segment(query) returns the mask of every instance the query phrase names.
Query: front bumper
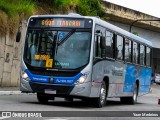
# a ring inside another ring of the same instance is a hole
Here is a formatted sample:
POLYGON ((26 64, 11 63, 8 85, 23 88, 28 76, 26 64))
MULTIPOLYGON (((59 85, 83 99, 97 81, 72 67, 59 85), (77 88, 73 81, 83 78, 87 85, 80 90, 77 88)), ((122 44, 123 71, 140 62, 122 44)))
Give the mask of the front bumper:
POLYGON ((155 83, 160 83, 160 78, 156 78, 158 79, 155 79, 155 83))
POLYGON ((30 82, 29 83, 33 91, 34 92, 45 93, 45 90, 49 89, 52 90, 56 91, 56 94, 60 95, 64 94, 69 95, 69 94, 72 90, 74 87, 74 86, 59 85, 52 84, 48 84, 44 83, 46 84, 42 83, 30 82))
POLYGON ((54 96, 62 96, 60 97, 70 96, 89 97, 91 92, 91 82, 89 82, 81 84, 66 85, 60 84, 55 84, 45 83, 33 82, 29 80, 25 80, 21 78, 20 90, 25 93, 33 93, 37 92, 41 93, 45 93, 45 90, 49 89, 50 90, 56 91, 56 95, 55 93, 54 96))

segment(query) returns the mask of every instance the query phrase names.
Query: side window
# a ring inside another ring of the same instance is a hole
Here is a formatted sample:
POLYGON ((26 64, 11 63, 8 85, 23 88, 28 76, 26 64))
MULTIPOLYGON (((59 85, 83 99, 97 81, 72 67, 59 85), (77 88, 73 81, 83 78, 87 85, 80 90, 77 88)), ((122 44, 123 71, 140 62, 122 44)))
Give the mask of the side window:
POLYGON ((148 47, 146 47, 146 64, 147 66, 151 66, 151 49, 148 47))
POLYGON ((140 45, 140 65, 145 65, 145 46, 144 45, 140 45))
POLYGON ((125 39, 125 61, 127 62, 131 62, 132 58, 131 55, 132 57, 131 49, 132 45, 132 41, 128 39, 125 39))
POLYGON ((138 64, 138 60, 139 48, 138 44, 135 42, 133 42, 133 63, 134 63, 138 64))
POLYGON ((113 57, 113 33, 112 33, 108 31, 106 31, 106 57, 114 58, 113 57))
POLYGON ((101 57, 101 53, 100 44, 100 37, 101 36, 95 35, 95 57, 101 57))
POLYGON ((116 58, 120 60, 123 60, 123 37, 118 35, 117 34, 117 38, 116 51, 116 58))
POLYGON ((105 51, 100 48, 100 37, 103 36, 105 37, 105 28, 101 26, 97 25, 96 24, 95 33, 95 50, 94 51, 95 57, 100 57, 105 55, 102 54, 106 54, 103 52, 105 51))

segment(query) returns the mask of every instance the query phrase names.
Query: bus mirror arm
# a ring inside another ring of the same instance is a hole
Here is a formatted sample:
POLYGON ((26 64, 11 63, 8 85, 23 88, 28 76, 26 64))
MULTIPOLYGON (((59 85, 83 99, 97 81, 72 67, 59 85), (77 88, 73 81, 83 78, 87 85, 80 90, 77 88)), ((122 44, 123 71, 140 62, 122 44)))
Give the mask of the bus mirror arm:
POLYGON ((21 36, 21 32, 19 30, 16 35, 16 42, 20 42, 21 36))

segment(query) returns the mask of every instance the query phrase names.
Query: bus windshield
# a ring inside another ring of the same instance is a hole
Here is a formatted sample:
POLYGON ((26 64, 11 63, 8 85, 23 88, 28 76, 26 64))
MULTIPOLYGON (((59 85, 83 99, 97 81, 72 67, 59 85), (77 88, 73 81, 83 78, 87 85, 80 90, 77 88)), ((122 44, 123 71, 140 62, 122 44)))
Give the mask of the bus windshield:
POLYGON ((75 29, 70 29, 68 30, 63 31, 53 30, 28 30, 27 34, 26 39, 24 54, 24 61, 31 66, 34 67, 46 68, 51 69, 76 69, 81 67, 85 65, 89 62, 91 36, 91 32, 87 31, 86 32, 82 31, 78 31, 75 29))

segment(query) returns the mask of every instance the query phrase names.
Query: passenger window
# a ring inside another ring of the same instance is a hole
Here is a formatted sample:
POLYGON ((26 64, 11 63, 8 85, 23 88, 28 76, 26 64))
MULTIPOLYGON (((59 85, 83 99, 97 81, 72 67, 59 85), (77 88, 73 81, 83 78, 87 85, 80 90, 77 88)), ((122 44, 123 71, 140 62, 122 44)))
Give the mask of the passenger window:
POLYGON ((97 25, 96 24, 95 32, 96 36, 95 34, 95 57, 100 57, 105 56, 105 54, 104 49, 103 51, 100 47, 100 38, 101 36, 105 37, 105 28, 101 26, 97 25), (100 32, 97 32, 98 31, 100 32))
POLYGON ((117 39, 116 52, 116 58, 120 60, 123 60, 123 37, 122 37, 118 35, 117 34, 117 39))
POLYGON ((131 55, 132 57, 131 50, 131 45, 132 47, 131 43, 132 44, 131 40, 127 39, 125 39, 125 61, 127 62, 131 62, 132 58, 131 55))
POLYGON ((146 64, 147 66, 151 66, 151 49, 148 47, 146 47, 146 64))
POLYGON ((140 65, 145 65, 145 49, 144 45, 140 45, 140 65))
POLYGON ((101 57, 101 53, 100 42, 100 36, 96 35, 95 38, 95 57, 101 57))
POLYGON ((138 64, 138 60, 139 48, 137 43, 135 42, 133 42, 133 63, 134 63, 138 64))
POLYGON ((106 31, 106 57, 114 58, 113 57, 113 33, 112 33, 108 31, 106 31))

